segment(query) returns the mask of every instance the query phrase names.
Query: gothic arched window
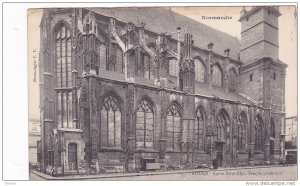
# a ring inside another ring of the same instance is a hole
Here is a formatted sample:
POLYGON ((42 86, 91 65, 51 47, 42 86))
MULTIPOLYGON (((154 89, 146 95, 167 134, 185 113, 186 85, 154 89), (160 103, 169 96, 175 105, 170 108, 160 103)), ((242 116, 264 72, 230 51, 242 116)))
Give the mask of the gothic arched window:
POLYGON ((179 69, 179 67, 176 59, 170 59, 169 62, 169 75, 173 76, 178 77, 179 69))
POLYGON ((104 147, 121 148, 121 123, 122 119, 120 106, 118 102, 114 96, 109 95, 104 98, 103 105, 101 109, 101 125, 100 123, 101 131, 101 146, 104 147))
POLYGON ((153 108, 149 102, 145 100, 142 100, 139 104, 137 108, 136 115, 136 144, 137 148, 153 148, 154 136, 154 113, 153 108))
POLYGON ((231 69, 228 74, 228 84, 229 82, 228 89, 231 91, 236 91, 237 89, 238 81, 238 77, 234 70, 232 69, 231 69))
POLYGON ((121 73, 125 72, 124 71, 123 56, 123 52, 121 48, 120 48, 118 44, 114 43, 113 43, 111 48, 109 66, 109 70, 115 71, 121 73))
POLYGON ((238 120, 238 127, 237 125, 238 132, 237 130, 238 136, 238 150, 245 150, 246 148, 246 133, 247 119, 245 115, 246 114, 240 114, 238 120))
POLYGON ((179 151, 180 150, 181 130, 181 116, 179 110, 179 108, 175 105, 173 104, 168 110, 166 114, 166 125, 167 143, 167 148, 175 151, 179 151))
POLYGON ((270 155, 274 155, 274 147, 275 133, 275 126, 273 118, 271 118, 270 129, 270 133, 271 133, 270 137, 274 139, 271 139, 270 141, 270 155))
POLYGON ((259 150, 262 151, 263 149, 264 144, 263 139, 264 139, 263 136, 264 132, 263 134, 264 129, 263 126, 263 122, 260 116, 258 116, 256 117, 255 126, 255 150, 259 150))
POLYGON ((152 64, 151 63, 150 56, 149 58, 148 54, 143 54, 144 70, 144 78, 150 79, 154 79, 153 68, 152 64))
POLYGON ((204 65, 203 62, 198 59, 194 59, 195 69, 195 80, 196 82, 205 83, 205 78, 206 70, 204 65))
POLYGON ((221 70, 218 65, 214 65, 212 68, 212 85, 215 86, 221 87, 222 85, 222 74, 221 70))
POLYGON ((59 30, 57 31, 56 36, 56 79, 57 87, 71 87, 72 85, 71 55, 71 37, 70 30, 65 26, 61 26, 59 30))
POLYGON ((116 53, 115 51, 116 55, 116 71, 122 73, 124 73, 124 66, 123 57, 123 53, 122 49, 118 46, 116 46, 116 53))
POLYGON ((62 90, 60 91, 56 91, 56 100, 57 104, 56 105, 57 119, 58 127, 61 128, 79 128, 73 123, 72 112, 72 94, 71 90, 62 90))
POLYGON ((199 107, 196 112, 196 118, 194 132, 194 140, 196 143, 196 149, 199 150, 203 149, 203 144, 204 144, 203 140, 204 136, 204 128, 205 130, 204 123, 204 116, 203 112, 199 107))
POLYGON ((273 119, 271 119, 271 127, 270 125, 271 129, 271 137, 274 138, 275 138, 275 125, 273 119))
POLYGON ((229 118, 227 112, 223 109, 222 109, 217 116, 216 123, 217 135, 216 133, 217 141, 221 141, 226 143, 227 150, 229 150, 230 146, 230 138, 227 134, 231 133, 230 132, 230 125, 229 118))
POLYGON ((97 49, 99 53, 99 65, 100 69, 105 70, 107 70, 107 48, 105 43, 100 41, 97 47, 97 49))
POLYGON ((72 91, 71 93, 72 83, 71 60, 71 32, 65 25, 61 25, 57 31, 55 36, 56 51, 55 49, 56 59, 56 88, 64 88, 62 89, 56 89, 56 112, 57 119, 56 117, 57 123, 59 128, 77 128, 73 125, 72 110, 72 91))
POLYGON ((225 141, 225 132, 226 120, 225 116, 221 113, 220 113, 217 118, 216 126, 217 130, 217 140, 220 141, 225 141))

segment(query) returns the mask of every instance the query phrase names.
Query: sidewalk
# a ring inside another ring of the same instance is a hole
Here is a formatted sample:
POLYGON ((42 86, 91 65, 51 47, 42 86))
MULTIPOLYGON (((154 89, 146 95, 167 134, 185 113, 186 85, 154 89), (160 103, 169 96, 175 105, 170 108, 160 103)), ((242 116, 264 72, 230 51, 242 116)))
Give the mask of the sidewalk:
POLYGON ((228 168, 210 169, 203 169, 183 170, 179 170, 160 172, 150 172, 130 173, 124 173, 112 174, 92 175, 78 175, 59 177, 54 177, 37 171, 33 170, 31 172, 36 175, 44 179, 49 180, 75 180, 94 179, 105 178, 124 177, 143 176, 157 175, 172 174, 188 173, 195 172, 200 172, 215 171, 232 170, 251 169, 264 168, 283 167, 285 167, 281 165, 274 165, 270 166, 263 166, 235 167, 228 168))

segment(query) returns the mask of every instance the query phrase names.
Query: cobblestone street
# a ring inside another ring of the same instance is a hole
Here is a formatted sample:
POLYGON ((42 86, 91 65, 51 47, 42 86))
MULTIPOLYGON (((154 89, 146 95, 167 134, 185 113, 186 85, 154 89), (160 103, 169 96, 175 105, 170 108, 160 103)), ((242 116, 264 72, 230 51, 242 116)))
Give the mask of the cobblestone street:
MULTIPOLYGON (((285 167, 273 167, 255 168, 229 169, 211 170, 205 171, 201 170, 197 171, 194 170, 189 172, 181 172, 159 175, 152 175, 124 176, 100 178, 95 176, 96 177, 89 178, 84 180, 125 180, 129 181, 138 180, 178 180, 182 181, 195 180, 201 181, 208 180, 214 181, 221 180, 226 180, 231 181, 237 180, 258 181, 263 180, 278 181, 282 181, 286 180, 293 181, 297 179, 297 166, 289 166, 285 167)), ((30 175, 30 180, 42 180, 44 179, 32 173, 30 175)), ((78 177, 70 177, 71 180, 75 178, 78 179, 78 177)))

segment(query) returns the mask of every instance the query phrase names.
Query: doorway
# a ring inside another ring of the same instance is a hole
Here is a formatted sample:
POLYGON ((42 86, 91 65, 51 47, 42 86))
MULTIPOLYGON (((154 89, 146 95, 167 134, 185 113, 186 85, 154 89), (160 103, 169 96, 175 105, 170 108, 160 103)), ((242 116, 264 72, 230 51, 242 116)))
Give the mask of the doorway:
POLYGON ((70 143, 68 146, 68 170, 72 171, 76 171, 78 167, 77 160, 77 144, 73 143, 70 143))
POLYGON ((223 145, 224 147, 223 143, 216 143, 216 158, 218 166, 218 167, 222 167, 223 165, 223 145))
POLYGON ((270 140, 270 158, 273 159, 274 153, 274 140, 270 140))
POLYGON ((147 163, 155 163, 155 159, 146 159, 142 158, 141 161, 141 166, 140 170, 142 171, 146 171, 147 169, 147 163))

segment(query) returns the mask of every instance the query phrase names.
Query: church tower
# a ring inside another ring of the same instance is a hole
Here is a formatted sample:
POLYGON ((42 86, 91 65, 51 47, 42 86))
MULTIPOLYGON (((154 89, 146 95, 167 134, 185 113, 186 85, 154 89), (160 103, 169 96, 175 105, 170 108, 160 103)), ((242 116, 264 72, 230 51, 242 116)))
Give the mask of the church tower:
POLYGON ((250 10, 246 12, 245 7, 241 12, 241 16, 239 21, 241 22, 241 41, 240 60, 245 63, 253 62, 257 60, 265 57, 269 57, 273 59, 278 59, 278 51, 279 47, 278 34, 278 18, 280 15, 278 7, 255 7, 250 10))
POLYGON ((285 68, 288 66, 282 62, 279 57, 278 17, 281 15, 279 11, 278 7, 254 7, 247 12, 244 7, 241 13, 241 17, 239 21, 241 22, 241 42, 240 59, 243 64, 240 69, 241 77, 241 92, 261 103, 264 107, 268 107, 276 105, 275 110, 284 112, 284 108, 285 100, 284 96, 285 84, 285 68))
MULTIPOLYGON (((264 108, 264 116, 263 120, 264 124, 264 147, 265 163, 278 162, 280 157, 283 156, 284 140, 282 136, 282 127, 284 126, 285 112, 285 78, 287 65, 280 60, 279 59, 278 17, 281 15, 278 7, 271 6, 273 7, 254 7, 248 11, 244 8, 241 12, 240 23, 241 21, 241 42, 240 59, 243 64, 240 69, 240 92, 246 97, 250 99, 259 106, 264 108)), ((254 127, 257 113, 254 111, 251 115, 252 124, 254 127)), ((254 145, 254 135, 251 139, 254 145)))

